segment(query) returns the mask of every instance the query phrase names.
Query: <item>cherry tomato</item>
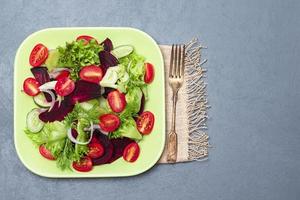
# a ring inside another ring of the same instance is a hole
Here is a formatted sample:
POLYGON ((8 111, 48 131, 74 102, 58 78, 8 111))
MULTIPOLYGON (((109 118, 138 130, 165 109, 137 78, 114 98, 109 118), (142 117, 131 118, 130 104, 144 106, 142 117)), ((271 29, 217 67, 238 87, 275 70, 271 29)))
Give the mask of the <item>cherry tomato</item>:
POLYGON ((74 81, 68 78, 61 78, 63 79, 58 79, 58 80, 55 86, 55 90, 58 95, 62 96, 66 96, 73 92, 74 88, 75 90, 75 85, 74 81))
POLYGON ((123 157, 125 161, 130 162, 134 162, 138 159, 140 151, 139 145, 135 142, 131 142, 133 143, 128 144, 125 148, 123 152, 123 157))
POLYGON ((102 145, 99 143, 89 143, 88 146, 89 147, 89 151, 87 155, 88 157, 93 158, 97 158, 101 157, 104 153, 104 149, 102 145))
POLYGON ((49 150, 47 149, 46 148, 44 145, 40 145, 39 147, 39 151, 41 155, 45 158, 49 160, 55 160, 55 158, 49 150))
POLYGON ((114 112, 118 112, 118 113, 123 111, 124 110, 126 106, 126 102, 125 95, 117 90, 113 90, 115 91, 110 92, 107 97, 108 101, 109 104, 111 108, 114 112))
POLYGON ((153 65, 149 63, 145 63, 145 69, 144 82, 148 84, 152 82, 154 79, 155 72, 154 69, 153 65))
POLYGON ((138 117, 136 122, 138 131, 142 134, 145 135, 146 135, 150 134, 153 128, 155 120, 154 116, 151 112, 147 111, 145 111, 138 117))
POLYGON ((113 114, 104 114, 99 117, 99 124, 102 130, 107 132, 111 132, 116 130, 120 125, 121 122, 120 121, 119 117, 113 114))
POLYGON ((76 39, 76 41, 83 40, 85 45, 86 44, 88 44, 93 38, 95 40, 97 44, 98 44, 97 40, 94 38, 90 36, 86 35, 80 35, 82 36, 78 36, 76 39))
POLYGON ((57 75, 55 79, 57 80, 67 78, 69 78, 70 74, 70 72, 66 70, 61 71, 58 75, 57 75))
POLYGON ((81 158, 81 160, 79 161, 72 162, 74 163, 72 165, 75 170, 82 172, 86 172, 91 171, 93 167, 91 158, 90 158, 86 156, 86 157, 81 158))
POLYGON ((41 45, 40 43, 36 45, 32 50, 30 54, 29 61, 30 65, 34 67, 41 66, 39 65, 43 64, 46 59, 47 59, 48 55, 48 51, 47 47, 45 47, 42 43, 41 45))
POLYGON ((101 68, 101 67, 94 65, 89 65, 91 66, 86 66, 81 69, 79 75, 81 79, 87 81, 95 83, 97 83, 97 84, 102 80, 103 76, 103 72, 101 68))
POLYGON ((35 96, 40 93, 39 87, 40 85, 38 81, 34 78, 30 78, 32 77, 25 79, 24 83, 23 84, 23 89, 26 94, 30 96, 35 96))

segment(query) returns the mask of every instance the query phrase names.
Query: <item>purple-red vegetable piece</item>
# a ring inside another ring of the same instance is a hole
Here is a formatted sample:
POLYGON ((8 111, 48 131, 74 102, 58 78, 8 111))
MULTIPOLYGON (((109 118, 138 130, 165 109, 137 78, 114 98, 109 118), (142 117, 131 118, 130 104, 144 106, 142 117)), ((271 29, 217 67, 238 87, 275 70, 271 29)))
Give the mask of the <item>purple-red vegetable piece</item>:
POLYGON ((103 45, 105 51, 109 51, 110 52, 113 48, 113 46, 112 41, 108 38, 107 38, 100 44, 103 45))
POLYGON ((43 84, 50 81, 50 77, 48 71, 46 67, 33 67, 35 68, 31 68, 31 71, 35 78, 39 83, 40 85, 44 85, 43 84))
POLYGON ((99 130, 95 130, 94 133, 94 134, 103 147, 104 149, 104 153, 101 157, 93 159, 92 158, 93 165, 99 165, 108 163, 111 158, 113 154, 113 145, 108 137, 100 132, 99 130))
POLYGON ((104 72, 105 73, 108 68, 114 66, 118 65, 118 61, 116 57, 111 54, 110 52, 106 51, 103 51, 99 52, 99 57, 102 68, 104 72))
MULTIPOLYGON (((32 70, 31 71, 35 78, 39 83, 41 85, 50 81, 50 77, 48 71, 46 67, 34 67, 30 69, 32 70)), ((44 93, 45 97, 48 102, 51 102, 51 97, 48 93, 44 93)))
POLYGON ((69 95, 65 97, 65 101, 66 100, 71 104, 75 104, 78 102, 82 102, 97 98, 101 96, 101 88, 99 84, 93 83, 87 81, 81 80, 79 80, 75 82, 75 88, 73 92, 69 95))
POLYGON ((60 107, 58 101, 56 101, 51 111, 48 112, 48 110, 45 111, 39 115, 40 120, 41 120, 44 122, 51 122, 56 121, 54 120, 60 121, 64 120, 65 116, 73 110, 74 106, 74 105, 69 104, 66 100, 62 101, 60 107))
POLYGON ((134 140, 124 137, 123 138, 111 139, 111 143, 113 144, 113 154, 111 158, 108 162, 108 163, 112 163, 113 162, 119 158, 122 157, 123 153, 124 150, 127 145, 133 142, 134 142, 134 140))

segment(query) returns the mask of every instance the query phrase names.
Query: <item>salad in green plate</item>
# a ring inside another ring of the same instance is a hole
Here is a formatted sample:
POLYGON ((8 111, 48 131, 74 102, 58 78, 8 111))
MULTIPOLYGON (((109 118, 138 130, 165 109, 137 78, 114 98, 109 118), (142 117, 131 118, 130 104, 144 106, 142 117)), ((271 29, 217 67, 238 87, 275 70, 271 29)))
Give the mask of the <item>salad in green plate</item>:
POLYGON ((138 159, 140 153, 139 142, 152 131, 155 119, 153 113, 144 110, 144 106, 148 99, 147 86, 154 80, 154 68, 151 63, 145 62, 145 58, 141 55, 129 44, 114 47, 112 41, 108 38, 100 43, 93 37, 85 35, 81 35, 74 41, 50 50, 44 45, 40 43, 35 45, 32 50, 29 59, 33 76, 24 80, 23 87, 24 93, 32 98, 37 107, 27 113, 25 133, 38 148, 40 153, 44 158, 55 161, 58 167, 63 170, 72 168, 81 172, 89 172, 95 165, 110 164, 121 157, 129 163, 134 162, 138 159))

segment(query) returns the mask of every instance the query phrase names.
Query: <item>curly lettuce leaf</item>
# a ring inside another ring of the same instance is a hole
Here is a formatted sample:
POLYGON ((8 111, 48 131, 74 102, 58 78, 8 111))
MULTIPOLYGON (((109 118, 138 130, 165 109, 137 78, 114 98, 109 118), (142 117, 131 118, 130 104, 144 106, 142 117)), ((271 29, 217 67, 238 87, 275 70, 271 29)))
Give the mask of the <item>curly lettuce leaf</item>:
POLYGON ((141 101, 143 93, 139 87, 134 87, 129 90, 125 96, 127 104, 124 111, 119 115, 124 118, 125 118, 129 116, 134 116, 139 112, 141 105, 141 101))
POLYGON ((133 87, 140 86, 138 87, 145 85, 144 78, 145 71, 144 64, 145 58, 134 51, 132 53, 127 56, 120 58, 119 62, 124 66, 125 66, 129 76, 129 81, 127 85, 128 88, 133 87))
POLYGON ((73 111, 66 116, 64 120, 64 123, 66 127, 72 127, 70 126, 74 123, 72 122, 82 119, 86 119, 84 120, 90 121, 94 123, 98 123, 99 121, 98 117, 100 115, 98 111, 99 111, 98 106, 100 105, 95 104, 89 109, 88 110, 81 105, 82 104, 78 103, 76 104, 75 105, 73 111))
POLYGON ((112 138, 126 137, 130 138, 134 140, 141 140, 142 138, 142 136, 137 129, 135 120, 131 117, 126 117, 128 118, 121 118, 121 120, 122 122, 120 127, 115 131, 109 134, 109 137, 112 138))
POLYGON ((103 50, 103 46, 98 44, 95 40, 91 40, 90 42, 86 44, 83 40, 78 40, 80 41, 74 41, 70 43, 67 42, 65 46, 63 47, 59 47, 57 48, 59 55, 58 63, 57 65, 61 67, 67 67, 71 69, 71 77, 76 80, 80 77, 78 77, 79 70, 80 72, 81 67, 89 65, 98 64, 100 63, 98 53, 103 50))

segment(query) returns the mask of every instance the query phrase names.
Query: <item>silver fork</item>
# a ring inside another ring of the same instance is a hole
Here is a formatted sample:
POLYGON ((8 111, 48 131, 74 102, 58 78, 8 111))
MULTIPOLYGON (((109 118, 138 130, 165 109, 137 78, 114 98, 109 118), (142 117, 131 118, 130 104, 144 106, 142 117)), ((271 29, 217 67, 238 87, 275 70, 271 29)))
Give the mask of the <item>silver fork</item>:
POLYGON ((167 161, 170 163, 175 163, 177 159, 177 136, 175 128, 176 120, 176 108, 177 98, 178 92, 181 87, 183 83, 184 77, 184 68, 185 62, 184 64, 185 56, 185 46, 183 45, 174 45, 173 43, 172 47, 170 64, 169 73, 169 84, 172 88, 173 94, 172 101, 173 99, 172 118, 171 129, 168 135, 167 154, 167 161))

